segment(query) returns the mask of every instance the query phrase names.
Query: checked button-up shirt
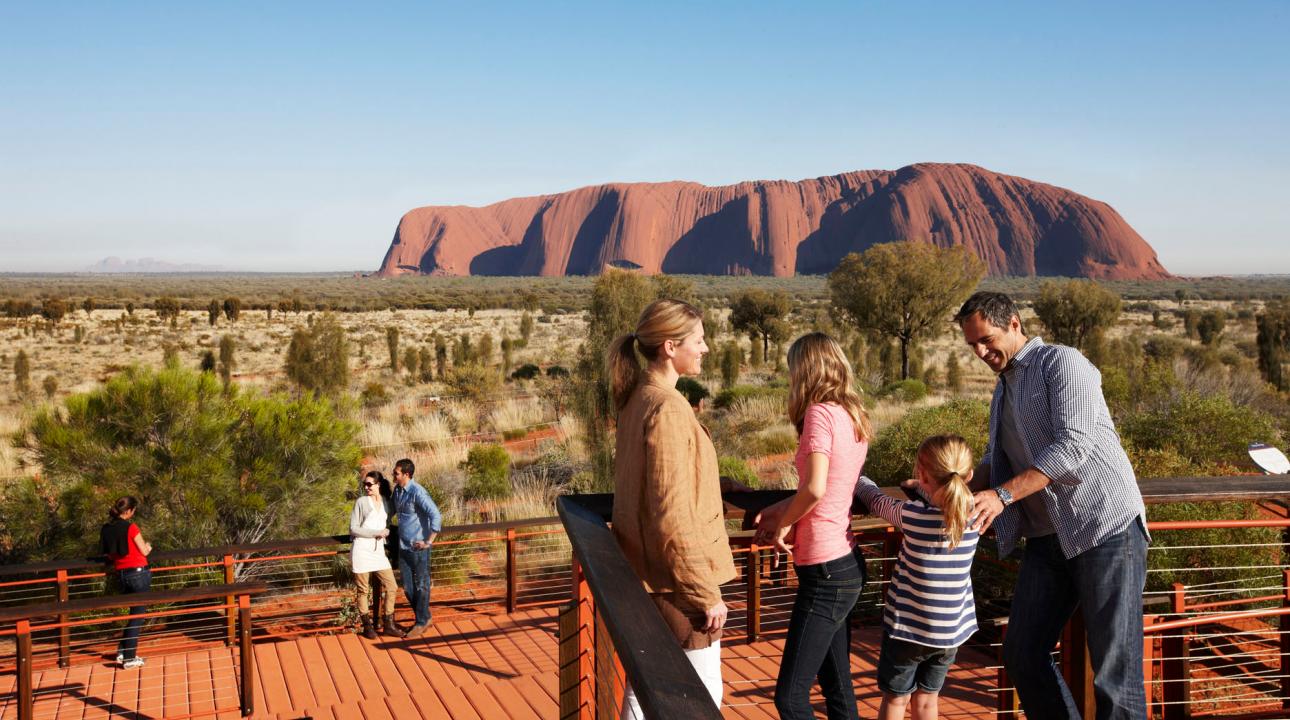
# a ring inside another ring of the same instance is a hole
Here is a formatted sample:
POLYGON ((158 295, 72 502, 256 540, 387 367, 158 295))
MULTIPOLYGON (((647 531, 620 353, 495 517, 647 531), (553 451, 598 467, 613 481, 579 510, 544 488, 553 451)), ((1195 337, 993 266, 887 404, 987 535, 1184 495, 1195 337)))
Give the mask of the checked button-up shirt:
MULTIPOLYGON (((1034 467, 1053 481, 1040 492, 1065 556, 1071 559, 1139 520, 1145 532, 1146 512, 1136 479, 1102 395, 1100 372, 1076 349, 1060 345, 1047 345, 1038 337, 1030 339, 1012 360, 1014 370, 1009 392, 1013 392, 1018 430, 1029 457, 1014 464, 999 444, 1001 413, 1008 411, 1004 398, 1004 379, 999 377, 990 408, 990 439, 983 458, 990 463, 990 487, 997 487, 1029 467, 1034 467)), ((1015 504, 1008 507, 993 523, 1000 557, 1008 556, 1016 547, 1020 531, 1019 507, 1015 504)))

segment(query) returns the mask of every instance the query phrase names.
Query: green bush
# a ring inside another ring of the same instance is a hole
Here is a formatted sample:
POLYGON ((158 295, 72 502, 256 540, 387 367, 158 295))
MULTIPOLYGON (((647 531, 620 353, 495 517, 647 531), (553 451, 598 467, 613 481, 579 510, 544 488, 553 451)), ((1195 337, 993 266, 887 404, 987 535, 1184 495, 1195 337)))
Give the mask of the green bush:
POLYGON ((383 406, 389 402, 390 398, 389 394, 384 384, 380 382, 373 381, 368 383, 362 391, 360 396, 363 406, 371 408, 383 406))
POLYGON ((499 390, 501 383, 499 374, 493 369, 472 363, 453 367, 447 376, 446 381, 456 394, 478 401, 490 400, 499 390))
POLYGON ((760 480, 755 471, 751 469, 745 461, 737 457, 729 456, 721 456, 719 460, 719 475, 724 478, 728 478, 751 488, 760 488, 760 480))
POLYGON ((870 448, 863 473, 881 485, 894 485, 911 477, 914 455, 922 441, 932 435, 951 433, 964 437, 972 448, 975 460, 979 461, 987 441, 989 408, 987 402, 967 399, 955 399, 943 405, 913 410, 899 421, 880 432, 870 448))
POLYGON ((689 403, 693 406, 697 406, 703 399, 710 397, 710 392, 701 382, 689 377, 680 377, 676 384, 676 389, 684 395, 689 403))
POLYGON ((499 499, 509 497, 512 491, 510 480, 511 457, 501 445, 493 444, 481 444, 471 448, 462 466, 468 476, 463 493, 467 499, 499 499))
POLYGON ((546 370, 547 377, 552 378, 563 378, 569 376, 569 371, 565 368, 559 365, 553 365, 546 370))
POLYGON ((296 398, 243 392, 234 384, 227 393, 212 375, 175 367, 158 370, 131 367, 91 392, 69 395, 62 408, 42 410, 31 419, 21 433, 21 446, 44 469, 36 489, 40 504, 0 507, 0 546, 15 548, 28 559, 92 556, 105 509, 116 497, 129 494, 140 498, 140 523, 158 548, 179 548, 248 543, 334 532, 338 518, 345 516, 344 491, 351 487, 361 453, 357 443, 358 425, 346 420, 333 402, 306 394, 296 398), (21 516, 24 524, 16 529, 9 521, 21 516))
POLYGON ((1247 446, 1249 442, 1260 441, 1275 445, 1280 444, 1280 435, 1275 418, 1259 410, 1234 404, 1230 399, 1220 396, 1203 396, 1185 391, 1165 407, 1129 415, 1120 424, 1120 431, 1126 442, 1141 450, 1169 450, 1196 466, 1226 465, 1231 466, 1248 466, 1247 446))
MULTIPOLYGON (((1176 581, 1190 586, 1222 583, 1223 590, 1233 592, 1267 583, 1260 577, 1267 574, 1266 567, 1281 565, 1281 532, 1279 528, 1235 528, 1231 529, 1207 529, 1153 532, 1152 551, 1148 553, 1148 590, 1168 590, 1176 581)), ((1262 517, 1255 504, 1243 502, 1156 504, 1147 509, 1152 521, 1185 521, 1223 519, 1257 519, 1262 517)))
POLYGON ((764 429, 756 433, 751 440, 751 448, 757 455, 777 455, 795 451, 798 444, 798 437, 796 431, 791 427, 781 425, 764 429))
POLYGON ((541 372, 539 367, 533 364, 523 364, 511 373, 510 378, 517 380, 530 380, 538 376, 541 372))
POLYGON ((772 397, 787 400, 787 389, 765 386, 740 385, 724 389, 718 393, 714 402, 716 408, 721 409, 728 408, 740 399, 758 397, 772 397))
POLYGON ((926 397, 928 390, 927 385, 921 380, 911 378, 891 383, 885 386, 879 394, 883 398, 899 402, 910 403, 916 402, 926 397))

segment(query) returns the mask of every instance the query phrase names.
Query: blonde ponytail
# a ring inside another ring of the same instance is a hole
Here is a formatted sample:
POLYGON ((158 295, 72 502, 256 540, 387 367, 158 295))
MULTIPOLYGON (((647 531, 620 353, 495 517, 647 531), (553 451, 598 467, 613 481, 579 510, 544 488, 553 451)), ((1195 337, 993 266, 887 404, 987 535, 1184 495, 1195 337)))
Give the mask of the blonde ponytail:
POLYGON ((642 311, 634 332, 618 336, 610 345, 606 358, 606 370, 615 410, 621 410, 640 381, 643 371, 637 356, 637 352, 647 360, 654 360, 663 344, 669 340, 680 343, 696 329, 702 319, 702 313, 692 305, 683 301, 665 298, 652 302, 642 311))
POLYGON ((966 530, 973 503, 972 493, 967 483, 973 468, 973 459, 971 449, 962 437, 955 435, 938 435, 925 439, 917 451, 915 467, 923 476, 931 479, 935 487, 932 500, 941 510, 944 518, 945 534, 952 550, 958 546, 966 530))

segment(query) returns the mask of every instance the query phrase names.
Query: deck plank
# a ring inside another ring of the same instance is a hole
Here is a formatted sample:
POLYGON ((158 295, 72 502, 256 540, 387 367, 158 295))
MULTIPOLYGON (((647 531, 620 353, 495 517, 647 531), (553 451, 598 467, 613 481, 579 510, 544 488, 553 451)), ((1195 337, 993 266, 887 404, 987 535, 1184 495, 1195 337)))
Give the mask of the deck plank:
POLYGON ((275 641, 254 645, 253 650, 256 674, 260 682, 256 689, 256 714, 276 715, 280 713, 288 712, 292 709, 290 696, 286 688, 286 681, 280 666, 275 641))
POLYGON ((363 695, 353 675, 349 672, 348 661, 337 637, 333 635, 325 635, 317 638, 319 646, 322 651, 325 663, 332 678, 334 688, 340 699, 335 705, 357 702, 362 699, 363 695))
POLYGON ((174 654, 157 659, 163 662, 162 706, 166 717, 185 715, 190 712, 190 705, 189 698, 190 690, 187 659, 184 654, 174 654))
POLYGON ((456 686, 436 687, 436 691, 450 718, 454 720, 491 720, 493 718, 481 717, 475 710, 460 688, 456 686))
POLYGON ((384 688, 377 673, 371 663, 359 637, 352 633, 343 633, 337 637, 338 643, 344 653, 357 686, 365 699, 384 696, 384 688))
POLYGON ((494 681, 486 684, 485 688, 491 693, 496 701, 503 709, 507 717, 513 720, 542 720, 545 715, 540 714, 526 698, 526 694, 535 691, 545 698, 545 693, 538 688, 528 688, 521 681, 525 678, 518 678, 514 680, 502 681, 494 681))
POLYGON ((300 641, 274 643, 283 675, 286 690, 290 699, 292 709, 313 706, 321 702, 313 689, 313 684, 301 653, 300 641))
POLYGON ((90 665, 90 676, 84 699, 85 706, 83 720, 100 720, 109 716, 110 707, 116 696, 131 709, 137 706, 138 678, 136 674, 127 678, 124 671, 120 671, 114 663, 110 665, 100 662, 90 665))
POLYGON ((314 696, 315 705, 313 707, 319 709, 326 708, 330 714, 330 706, 341 701, 321 646, 317 637, 305 637, 297 641, 298 651, 302 659, 303 668, 314 696))

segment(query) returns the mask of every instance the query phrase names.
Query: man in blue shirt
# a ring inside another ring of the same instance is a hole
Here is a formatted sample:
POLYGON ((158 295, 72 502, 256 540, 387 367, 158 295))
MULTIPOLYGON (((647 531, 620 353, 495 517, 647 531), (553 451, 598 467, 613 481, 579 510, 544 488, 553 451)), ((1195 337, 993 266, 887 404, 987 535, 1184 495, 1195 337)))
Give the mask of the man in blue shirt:
POLYGON ((403 458, 394 465, 393 476, 395 484, 392 498, 398 518, 397 526, 399 539, 398 560, 401 580, 406 595, 415 615, 415 625, 405 633, 405 637, 414 638, 424 634, 431 621, 429 606, 431 584, 430 573, 431 546, 441 529, 441 512, 427 491, 413 479, 415 467, 411 459, 403 458))
POLYGON ((968 299, 955 317, 970 348, 998 377, 990 410, 989 441, 972 485, 980 532, 993 524, 1000 558, 1010 554, 1023 536, 1026 540, 1004 643, 1004 662, 1028 717, 1059 720, 1081 716, 1050 655, 1064 627, 1077 608, 1083 613, 1092 668, 1098 720, 1146 718, 1142 668, 1143 632, 1141 596, 1145 585, 1147 536, 1145 508, 1134 475, 1102 395, 1099 372, 1078 350, 1025 337, 1014 301, 1002 293, 978 292, 968 299))

